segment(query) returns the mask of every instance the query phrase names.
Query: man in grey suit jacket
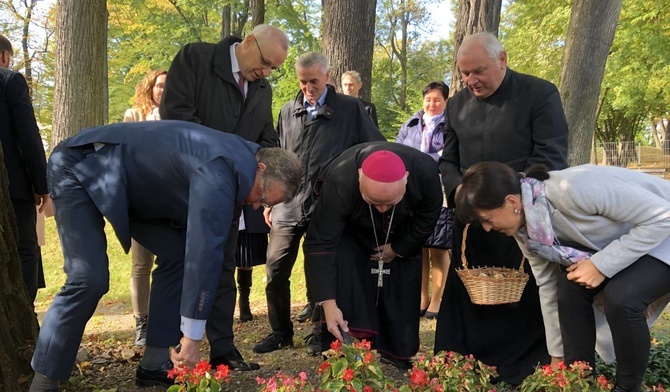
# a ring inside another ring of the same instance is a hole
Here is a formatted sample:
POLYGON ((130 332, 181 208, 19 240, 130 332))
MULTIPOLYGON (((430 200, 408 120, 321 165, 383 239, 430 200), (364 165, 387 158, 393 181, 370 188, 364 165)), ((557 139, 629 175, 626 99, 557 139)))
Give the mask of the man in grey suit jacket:
MULTIPOLYGON (((200 344, 220 278, 227 280, 228 298, 235 302, 234 264, 224 263, 224 247, 239 205, 271 206, 292 198, 300 182, 301 167, 297 157, 278 148, 264 149, 239 137, 183 121, 160 121, 116 124, 89 129, 61 143, 51 155, 48 166, 49 185, 54 202, 56 220, 62 244, 67 281, 55 298, 44 319, 32 363, 36 376, 30 391, 58 391, 57 380, 69 378, 85 325, 109 286, 108 262, 103 218, 108 219, 125 251, 129 250, 131 237, 157 256, 153 277, 145 354, 137 369, 136 382, 139 386, 168 385, 173 382, 165 376, 173 364, 191 366, 200 360, 200 344), (181 342, 181 351, 172 350, 170 359, 169 347, 181 342)), ((240 355, 233 345, 233 354, 240 355)))

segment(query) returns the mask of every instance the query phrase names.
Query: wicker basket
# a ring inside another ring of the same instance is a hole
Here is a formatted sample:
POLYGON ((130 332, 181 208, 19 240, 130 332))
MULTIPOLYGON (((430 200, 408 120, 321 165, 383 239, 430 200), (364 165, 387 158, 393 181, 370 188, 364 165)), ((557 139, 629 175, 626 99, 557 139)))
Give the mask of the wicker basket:
POLYGON ((518 270, 509 268, 493 267, 481 267, 468 269, 467 259, 465 254, 467 233, 470 225, 468 223, 463 230, 463 234, 461 250, 461 259, 463 268, 455 270, 462 281, 470 297, 472 303, 479 305, 495 305, 519 302, 524 289, 529 277, 524 271, 524 264, 525 258, 522 257, 521 264, 518 270))

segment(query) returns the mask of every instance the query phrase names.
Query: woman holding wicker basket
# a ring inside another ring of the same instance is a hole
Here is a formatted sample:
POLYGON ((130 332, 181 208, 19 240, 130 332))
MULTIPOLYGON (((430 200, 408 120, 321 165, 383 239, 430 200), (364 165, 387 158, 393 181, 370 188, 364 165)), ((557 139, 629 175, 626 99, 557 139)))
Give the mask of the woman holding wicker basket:
POLYGON ((461 187, 455 196, 456 212, 463 222, 478 221, 486 231, 494 230, 514 237, 532 266, 538 284, 549 352, 556 356, 563 352, 566 362, 586 361, 595 367, 595 349, 606 360, 617 359, 616 384, 613 391, 640 391, 648 360, 650 344, 649 326, 661 312, 670 297, 670 181, 623 168, 585 165, 549 173, 544 166, 533 166, 525 173, 518 173, 506 165, 495 162, 483 162, 472 166, 464 174, 461 187))

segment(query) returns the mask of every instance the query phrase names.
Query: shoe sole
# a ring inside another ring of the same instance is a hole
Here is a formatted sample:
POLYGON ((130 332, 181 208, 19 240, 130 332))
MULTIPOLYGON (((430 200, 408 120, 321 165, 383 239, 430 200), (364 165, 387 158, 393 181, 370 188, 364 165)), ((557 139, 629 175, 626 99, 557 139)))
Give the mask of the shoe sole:
POLYGON ((255 347, 251 350, 254 351, 255 353, 262 354, 272 352, 284 349, 291 347, 292 349, 293 345, 280 345, 279 347, 268 350, 257 350, 255 347))

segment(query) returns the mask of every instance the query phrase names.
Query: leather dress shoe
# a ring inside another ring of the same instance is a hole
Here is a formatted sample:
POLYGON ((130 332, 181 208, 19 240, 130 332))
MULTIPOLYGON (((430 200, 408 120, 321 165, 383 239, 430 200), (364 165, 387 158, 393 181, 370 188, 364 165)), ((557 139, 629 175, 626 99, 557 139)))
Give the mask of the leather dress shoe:
POLYGON ((317 356, 322 353, 321 337, 320 333, 310 333, 305 339, 306 347, 306 351, 308 355, 313 356, 317 356))
POLYGON ((438 316, 438 312, 436 312, 426 311, 425 315, 424 316, 425 319, 436 319, 438 316))
POLYGON ((287 347, 293 347, 293 340, 292 336, 288 337, 283 337, 275 333, 271 333, 253 347, 253 351, 257 353, 266 353, 278 350, 287 347))
POLYGON ((162 364, 160 368, 155 370, 146 370, 139 364, 136 371, 135 380, 136 385, 142 387, 165 386, 170 386, 174 384, 174 380, 167 376, 168 371, 173 368, 173 363, 169 360, 162 364))
POLYGON ((236 348, 223 355, 210 359, 210 364, 214 369, 219 365, 224 365, 228 366, 229 370, 240 371, 251 371, 260 369, 260 365, 256 363, 250 362, 246 362, 240 353, 236 348))
POLYGON ((300 312, 295 316, 295 320, 301 323, 307 322, 307 321, 311 319, 314 308, 313 304, 311 302, 306 304, 300 312))

